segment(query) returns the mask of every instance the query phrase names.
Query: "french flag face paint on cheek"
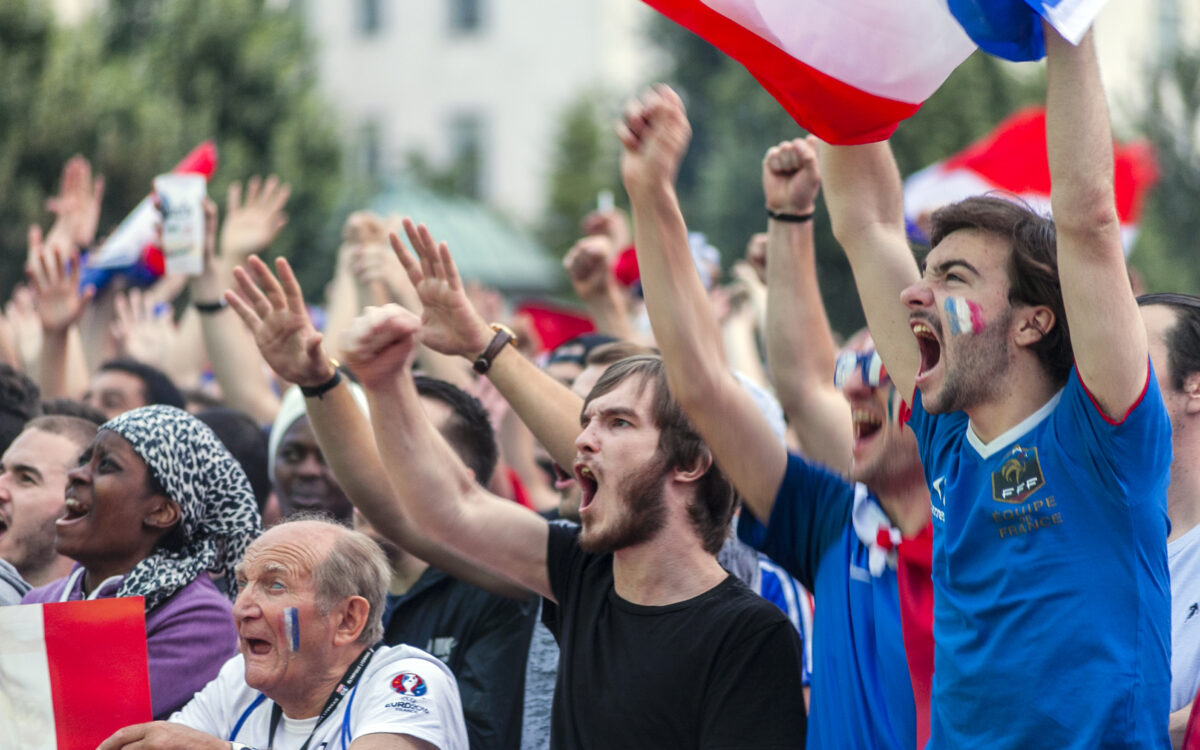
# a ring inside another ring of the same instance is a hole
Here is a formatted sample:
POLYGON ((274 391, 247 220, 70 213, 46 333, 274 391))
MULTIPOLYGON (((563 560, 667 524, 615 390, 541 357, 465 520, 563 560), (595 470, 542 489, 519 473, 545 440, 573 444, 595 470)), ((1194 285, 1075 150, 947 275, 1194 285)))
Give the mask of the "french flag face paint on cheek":
POLYGON ((298 609, 295 607, 288 607, 281 614, 282 623, 286 642, 290 651, 294 652, 299 650, 299 636, 298 609))
POLYGON ((968 333, 975 334, 981 333, 985 327, 984 317, 980 305, 975 302, 952 296, 945 300, 944 307, 948 320, 951 335, 955 336, 968 333))

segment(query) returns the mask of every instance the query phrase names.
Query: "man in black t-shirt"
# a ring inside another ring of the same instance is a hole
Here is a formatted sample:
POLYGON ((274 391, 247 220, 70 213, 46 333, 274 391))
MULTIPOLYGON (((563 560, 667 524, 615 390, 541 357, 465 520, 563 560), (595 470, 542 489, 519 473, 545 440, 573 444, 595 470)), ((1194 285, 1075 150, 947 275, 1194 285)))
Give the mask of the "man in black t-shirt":
POLYGON ((573 468, 581 490, 579 531, 551 527, 534 512, 494 496, 478 485, 424 414, 409 370, 418 340, 440 351, 474 352, 477 371, 486 372, 503 393, 502 378, 539 382, 538 409, 549 421, 578 406, 578 397, 543 375, 511 346, 512 332, 488 326, 470 305, 449 255, 424 228, 405 221, 406 233, 422 260, 419 267, 393 236, 393 243, 425 305, 425 322, 397 305, 367 309, 343 339, 344 361, 358 374, 368 394, 376 440, 399 505, 423 535, 559 604, 556 630, 563 656, 552 720, 552 747, 757 748, 803 747, 805 730, 799 639, 784 614, 731 577, 714 558, 726 536, 734 502, 731 487, 669 393, 661 360, 654 356, 631 357, 610 367, 584 400, 573 468))

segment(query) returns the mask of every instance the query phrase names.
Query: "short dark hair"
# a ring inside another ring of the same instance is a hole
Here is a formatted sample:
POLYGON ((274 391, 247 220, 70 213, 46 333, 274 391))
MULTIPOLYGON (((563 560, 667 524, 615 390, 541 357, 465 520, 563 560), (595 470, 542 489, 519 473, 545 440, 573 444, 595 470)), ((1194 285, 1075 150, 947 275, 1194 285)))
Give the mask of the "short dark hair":
POLYGON ((658 450, 667 470, 692 467, 705 460, 710 460, 709 469, 696 484, 695 497, 688 510, 691 521, 707 552, 716 555, 727 538, 734 507, 733 487, 711 458, 709 449, 669 391, 665 367, 661 357, 653 355, 638 355, 623 359, 611 365, 599 379, 585 400, 584 409, 593 400, 614 390, 628 378, 639 378, 643 387, 653 387, 651 414, 655 425, 660 431, 658 450))
POLYGON ((498 448, 488 412, 479 400, 449 382, 417 374, 414 379, 419 396, 437 400, 447 405, 454 414, 441 430, 443 436, 462 460, 473 472, 478 483, 485 486, 490 482, 498 460, 498 448))
POLYGON ((108 418, 102 411, 79 400, 63 397, 45 400, 42 403, 42 413, 47 416, 53 415, 78 418, 92 422, 97 426, 104 423, 108 418))
POLYGON ((931 245, 935 247, 951 233, 961 230, 976 230, 997 236, 1008 241, 1011 249, 1008 271, 1009 289, 1009 303, 1048 307, 1054 315, 1055 323, 1030 349, 1037 355, 1045 370, 1057 384, 1066 383, 1073 365, 1074 358, 1057 265, 1056 230, 1052 220, 1037 213, 1028 205, 1015 199, 990 195, 972 197, 938 209, 931 216, 931 245))
POLYGON ((146 405, 162 404, 184 409, 186 405, 185 400, 180 390, 165 373, 149 364, 130 358, 119 358, 105 362, 99 367, 99 371, 121 371, 137 377, 143 384, 146 405))
POLYGON ((1142 295, 1137 298, 1139 306, 1161 305, 1173 311, 1176 316, 1176 321, 1164 335, 1168 356, 1168 376, 1173 388, 1178 391, 1183 389, 1185 379, 1194 372, 1200 372, 1200 297, 1179 293, 1156 293, 1142 295))
POLYGON ((655 348, 623 340, 617 340, 594 347, 588 353, 585 360, 585 366, 606 366, 630 357, 642 355, 659 356, 659 351, 655 348))
POLYGON ((0 364, 0 453, 6 450, 20 433, 28 421, 41 413, 40 391, 35 382, 26 375, 8 364, 0 364))
POLYGON ((245 472, 252 488, 260 513, 264 508, 272 488, 268 468, 268 436, 252 417, 235 409, 224 407, 212 407, 196 413, 196 418, 208 425, 245 472))

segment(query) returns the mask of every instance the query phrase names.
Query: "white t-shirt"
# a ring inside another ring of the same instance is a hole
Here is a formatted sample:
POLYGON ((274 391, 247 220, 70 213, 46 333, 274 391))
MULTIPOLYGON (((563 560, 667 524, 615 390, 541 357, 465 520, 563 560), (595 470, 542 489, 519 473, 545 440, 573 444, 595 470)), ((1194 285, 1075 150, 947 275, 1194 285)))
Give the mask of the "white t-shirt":
MULTIPOLYGON (((424 651, 404 645, 378 648, 356 688, 346 694, 332 714, 315 731, 309 750, 344 750, 357 737, 378 733, 408 735, 425 741, 442 750, 467 750, 468 743, 460 696, 454 676, 444 664, 424 651), (343 727, 348 726, 349 741, 343 743, 343 727)), ((240 654, 227 661, 216 678, 169 719, 222 739, 265 748, 268 743, 273 703, 268 699, 249 710, 261 693, 246 685, 244 662, 240 654), (245 714, 245 720, 236 737, 231 737, 235 726, 245 714)), ((315 727, 318 717, 296 720, 283 716, 277 729, 274 744, 275 750, 294 750, 301 747, 315 727)))
POLYGON ((1171 609, 1171 633, 1172 645, 1171 658, 1172 678, 1171 682, 1170 711, 1177 711, 1192 701, 1200 687, 1200 525, 1198 525, 1167 545, 1172 600, 1171 609))

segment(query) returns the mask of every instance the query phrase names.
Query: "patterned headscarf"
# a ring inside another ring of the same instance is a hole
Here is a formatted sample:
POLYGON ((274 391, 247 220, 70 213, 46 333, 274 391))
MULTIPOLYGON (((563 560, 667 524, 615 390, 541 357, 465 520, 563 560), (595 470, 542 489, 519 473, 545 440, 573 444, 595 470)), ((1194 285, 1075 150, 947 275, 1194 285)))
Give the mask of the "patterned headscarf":
POLYGON ((100 430, 110 430, 127 440, 181 511, 178 533, 183 546, 175 552, 159 546, 124 577, 116 596, 143 596, 148 612, 203 574, 230 572, 240 560, 247 546, 261 533, 261 519, 249 481, 241 467, 208 426, 181 409, 163 405, 152 405, 125 412, 102 425, 100 430))

